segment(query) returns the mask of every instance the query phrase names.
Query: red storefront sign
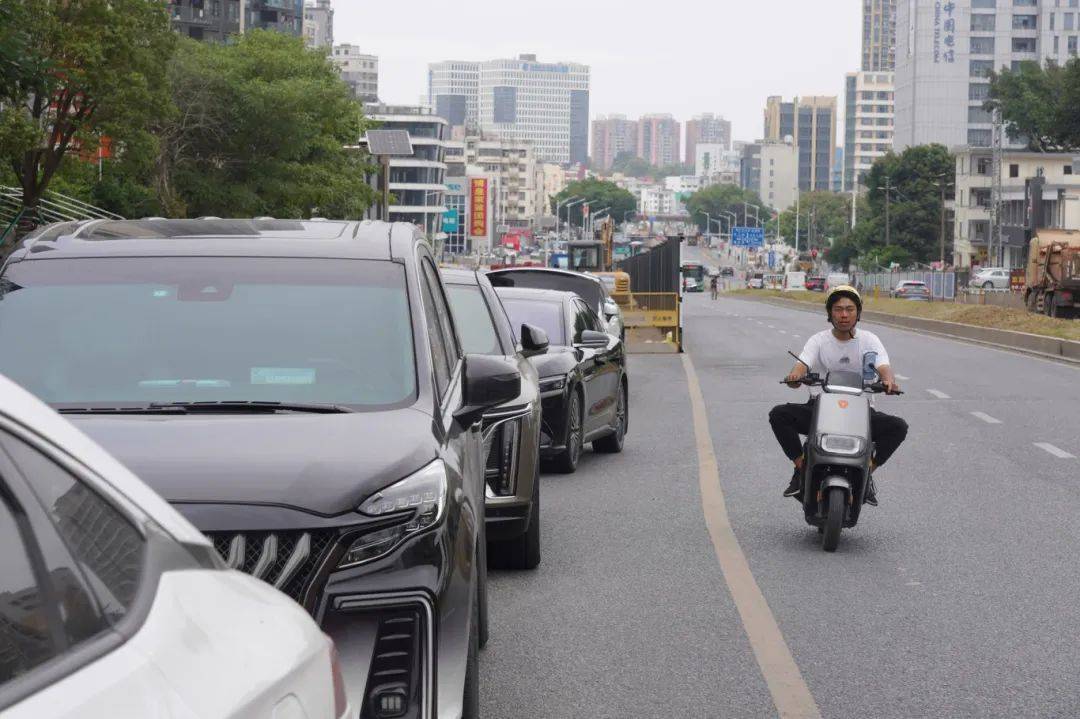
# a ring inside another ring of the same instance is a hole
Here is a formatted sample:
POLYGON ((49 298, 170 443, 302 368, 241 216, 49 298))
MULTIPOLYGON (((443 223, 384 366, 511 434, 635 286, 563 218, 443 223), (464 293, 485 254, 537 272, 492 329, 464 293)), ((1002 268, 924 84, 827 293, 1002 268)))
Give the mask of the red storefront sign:
POLYGON ((488 188, 488 180, 483 178, 471 178, 470 183, 470 235, 474 237, 486 237, 488 233, 487 200, 488 188))

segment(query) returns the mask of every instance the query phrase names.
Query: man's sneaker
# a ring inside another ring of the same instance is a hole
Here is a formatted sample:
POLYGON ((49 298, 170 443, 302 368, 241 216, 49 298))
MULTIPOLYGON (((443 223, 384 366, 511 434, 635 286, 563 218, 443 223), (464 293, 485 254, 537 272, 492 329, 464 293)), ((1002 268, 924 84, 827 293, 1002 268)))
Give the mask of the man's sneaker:
POLYGON ((876 489, 872 474, 869 478, 869 483, 867 487, 864 499, 864 503, 874 507, 878 507, 878 501, 876 495, 876 489))
POLYGON ((802 479, 801 472, 797 467, 794 471, 792 478, 787 488, 782 495, 785 497, 800 497, 802 493, 802 479))

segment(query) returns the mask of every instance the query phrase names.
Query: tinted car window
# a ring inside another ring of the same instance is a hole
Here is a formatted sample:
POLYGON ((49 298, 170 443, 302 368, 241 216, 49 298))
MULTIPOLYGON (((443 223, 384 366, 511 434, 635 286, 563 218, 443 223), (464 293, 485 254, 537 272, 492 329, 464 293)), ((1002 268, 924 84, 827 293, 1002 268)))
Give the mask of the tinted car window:
POLYGON ((451 374, 457 364, 458 359, 462 356, 451 313, 450 308, 444 295, 437 271, 434 266, 429 260, 425 259, 422 263, 423 271, 430 285, 437 312, 437 317, 442 331, 444 344, 446 348, 451 374))
POLYGON ((435 301, 430 279, 427 274, 422 272, 421 287, 425 309, 424 314, 432 356, 432 362, 438 396, 443 397, 449 385, 451 366, 440 323, 438 319, 438 307, 435 301))
POLYGON ((578 342, 581 338, 583 330, 590 329, 588 316, 584 304, 575 300, 572 305, 574 312, 574 342, 578 342))
POLYGON ((530 300, 502 297, 501 300, 513 326, 518 329, 519 334, 521 324, 531 324, 544 330, 547 333, 550 345, 567 345, 566 336, 564 327, 563 310, 561 303, 547 300, 530 300))
POLYGON ((362 409, 383 409, 408 403, 415 393, 415 366, 404 268, 392 262, 290 258, 175 257, 166 262, 150 258, 103 258, 20 262, 8 268, 0 290, 0 371, 49 402, 79 404, 235 400, 338 403, 362 409))
POLYGON ((512 287, 556 290, 576 293, 585 300, 590 307, 600 308, 604 297, 603 285, 597 280, 584 276, 551 272, 521 270, 523 271, 502 271, 489 273, 488 277, 495 287, 512 287))
POLYGON ((16 521, 14 513, 6 501, 0 500, 0 546, 4 547, 0 555, 0 686, 54 657, 59 650, 50 632, 52 618, 47 611, 45 595, 33 572, 27 545, 16 521))
POLYGON ((121 620, 134 601, 143 568, 145 544, 142 536, 123 515, 83 482, 35 448, 14 437, 0 435, 0 442, 14 461, 18 470, 31 486, 83 574, 90 579, 92 589, 106 617, 113 622, 121 620))
POLYGON ((503 354, 487 304, 478 286, 448 284, 446 288, 465 352, 470 353, 497 355, 503 354))

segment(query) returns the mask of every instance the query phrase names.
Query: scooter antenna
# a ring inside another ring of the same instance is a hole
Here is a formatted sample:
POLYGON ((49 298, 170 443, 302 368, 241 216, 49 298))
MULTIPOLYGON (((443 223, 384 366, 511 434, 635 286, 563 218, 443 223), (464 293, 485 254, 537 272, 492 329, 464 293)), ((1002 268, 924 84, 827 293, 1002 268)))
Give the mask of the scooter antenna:
POLYGON ((809 365, 802 360, 799 356, 788 350, 787 352, 800 363, 804 365, 809 370, 811 369, 809 365))

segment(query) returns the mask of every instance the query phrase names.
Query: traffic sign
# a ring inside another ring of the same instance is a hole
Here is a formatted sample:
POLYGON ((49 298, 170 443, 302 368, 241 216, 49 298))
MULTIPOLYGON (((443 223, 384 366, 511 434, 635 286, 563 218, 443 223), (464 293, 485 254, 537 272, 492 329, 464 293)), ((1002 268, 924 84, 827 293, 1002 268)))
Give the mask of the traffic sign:
POLYGON ((442 222, 442 232, 452 233, 457 232, 459 225, 459 216, 458 211, 455 207, 454 209, 450 209, 443 215, 442 222))
POLYGON ((732 230, 732 245, 739 247, 762 247, 764 244, 764 228, 756 227, 734 227, 732 230))

